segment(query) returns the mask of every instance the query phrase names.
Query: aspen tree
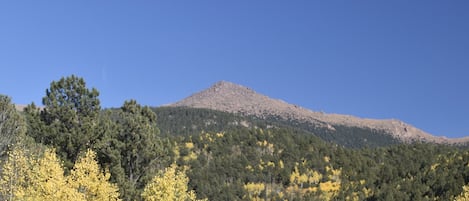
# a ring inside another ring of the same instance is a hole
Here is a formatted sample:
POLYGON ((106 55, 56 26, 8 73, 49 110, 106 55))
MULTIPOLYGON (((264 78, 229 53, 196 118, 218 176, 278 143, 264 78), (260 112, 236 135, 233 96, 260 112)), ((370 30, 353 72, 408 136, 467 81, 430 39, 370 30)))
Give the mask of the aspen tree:
POLYGON ((142 194, 142 198, 146 201, 189 201, 196 200, 196 195, 194 190, 188 190, 188 185, 189 179, 183 170, 177 170, 178 168, 176 164, 172 164, 170 167, 166 168, 164 172, 159 172, 158 175, 153 178, 151 182, 147 184, 142 194))
POLYGON ((118 187, 116 185, 109 183, 110 174, 108 171, 102 172, 96 160, 96 154, 91 150, 87 150, 84 156, 80 157, 76 162, 73 169, 72 168, 71 173, 68 177, 68 181, 70 185, 84 195, 87 201, 115 201, 120 200, 119 197, 118 187))

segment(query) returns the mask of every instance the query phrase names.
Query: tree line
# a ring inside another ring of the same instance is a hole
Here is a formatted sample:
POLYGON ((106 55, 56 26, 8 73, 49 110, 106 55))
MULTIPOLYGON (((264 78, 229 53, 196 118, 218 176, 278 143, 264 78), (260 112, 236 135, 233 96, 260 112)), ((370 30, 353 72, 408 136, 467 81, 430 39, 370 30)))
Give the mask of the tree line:
POLYGON ((89 89, 83 79, 73 75, 51 83, 42 101, 43 108, 32 103, 21 112, 17 112, 9 97, 0 94, 0 154, 1 158, 0 199, 5 200, 195 200, 199 199, 218 200, 451 200, 467 198, 469 187, 469 150, 465 148, 425 143, 401 144, 387 138, 385 143, 379 144, 379 134, 357 128, 338 128, 339 133, 329 133, 311 129, 310 125, 302 125, 298 122, 283 122, 273 119, 267 121, 210 110, 185 108, 152 108, 138 104, 136 100, 126 100, 120 108, 101 109, 98 90, 94 88, 89 89), (375 139, 373 146, 356 146, 350 137, 356 134, 375 139))

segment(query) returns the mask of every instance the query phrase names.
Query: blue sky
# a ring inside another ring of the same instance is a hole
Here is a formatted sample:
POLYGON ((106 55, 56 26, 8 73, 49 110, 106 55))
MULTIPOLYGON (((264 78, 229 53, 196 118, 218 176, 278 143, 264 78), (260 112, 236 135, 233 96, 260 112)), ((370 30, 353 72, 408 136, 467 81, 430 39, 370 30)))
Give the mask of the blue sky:
POLYGON ((100 99, 104 107, 120 107, 125 100, 132 98, 145 105, 156 106, 177 101, 220 80, 226 80, 247 86, 260 93, 317 111, 355 115, 360 117, 400 119, 433 134, 456 137, 469 136, 469 2, 461 0, 449 1, 398 0, 388 1, 217 1, 46 1, 0 1, 0 66, 1 70, 0 93, 11 96, 16 103, 25 104, 32 102, 39 104, 51 81, 73 74, 83 77, 89 87, 95 87, 101 92, 100 99))

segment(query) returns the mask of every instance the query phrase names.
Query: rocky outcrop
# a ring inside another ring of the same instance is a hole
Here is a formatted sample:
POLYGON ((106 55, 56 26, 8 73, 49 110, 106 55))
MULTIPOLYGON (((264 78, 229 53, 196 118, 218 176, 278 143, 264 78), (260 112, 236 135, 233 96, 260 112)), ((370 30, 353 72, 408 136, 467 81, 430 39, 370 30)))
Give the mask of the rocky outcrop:
POLYGON ((239 113, 245 115, 253 115, 261 118, 265 118, 269 116, 277 116, 287 120, 297 120, 303 122, 309 122, 319 126, 323 126, 329 129, 334 129, 334 125, 341 125, 357 127, 365 127, 384 131, 404 142, 419 141, 441 143, 460 143, 469 142, 469 137, 456 139, 434 136, 423 131, 411 125, 395 119, 383 120, 361 118, 349 115, 333 114, 312 111, 297 105, 290 104, 278 99, 273 99, 258 93, 247 87, 224 81, 219 81, 209 88, 203 91, 194 94, 169 106, 180 106, 198 108, 205 108, 234 113, 239 113))

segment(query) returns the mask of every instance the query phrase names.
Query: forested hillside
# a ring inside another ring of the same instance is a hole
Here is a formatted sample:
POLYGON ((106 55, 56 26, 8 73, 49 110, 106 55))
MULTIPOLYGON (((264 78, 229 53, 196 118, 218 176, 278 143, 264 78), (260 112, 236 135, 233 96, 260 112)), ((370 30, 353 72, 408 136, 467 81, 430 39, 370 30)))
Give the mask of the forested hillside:
MULTIPOLYGON (((206 89, 195 93, 179 101, 167 106, 174 107, 201 108, 210 109, 248 116, 255 117, 259 119, 280 121, 289 124, 293 123, 308 128, 307 130, 318 133, 328 133, 322 137, 348 146, 358 146, 371 144, 371 146, 384 144, 382 142, 374 141, 376 134, 383 134, 398 140, 406 143, 415 142, 429 142, 443 144, 460 144, 469 143, 469 137, 457 138, 447 138, 433 135, 402 121, 395 119, 376 119, 362 118, 351 115, 337 114, 333 114, 315 111, 293 104, 261 94, 247 87, 238 84, 225 81, 220 81, 206 89), (352 141, 348 140, 342 141, 345 138, 357 138, 352 141), (345 130, 341 128, 337 129, 335 127, 346 127, 345 130), (339 141, 335 141, 334 138, 340 138, 339 141)), ((378 136, 381 138, 385 136, 378 136)))
POLYGON ((309 122, 302 122, 295 120, 285 120, 276 116, 267 116, 261 119, 255 116, 247 116, 214 110, 200 108, 178 107, 157 107, 152 110, 159 116, 158 125, 163 134, 176 135, 184 135, 197 134, 203 131, 210 132, 220 132, 228 130, 243 128, 288 128, 305 132, 319 137, 325 141, 351 148, 374 147, 383 146, 402 143, 398 140, 383 131, 369 128, 356 127, 352 127, 341 125, 334 125, 334 129, 328 129, 327 127, 319 126, 309 122))
POLYGON ((16 111, 11 99, 5 95, 0 95, 0 152, 1 156, 0 199, 5 200, 233 200, 458 200, 469 199, 469 149, 461 147, 423 143, 401 144, 378 131, 349 127, 335 127, 335 131, 317 129, 314 125, 271 118, 261 119, 205 109, 192 109, 180 107, 170 107, 152 108, 140 105, 136 100, 125 101, 119 109, 101 109, 99 98, 99 91, 93 88, 89 89, 83 79, 75 76, 70 76, 52 82, 43 99, 41 109, 33 104, 28 105, 23 112, 16 111))

